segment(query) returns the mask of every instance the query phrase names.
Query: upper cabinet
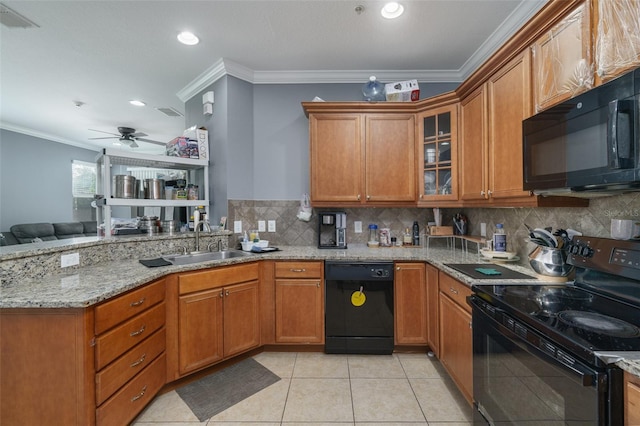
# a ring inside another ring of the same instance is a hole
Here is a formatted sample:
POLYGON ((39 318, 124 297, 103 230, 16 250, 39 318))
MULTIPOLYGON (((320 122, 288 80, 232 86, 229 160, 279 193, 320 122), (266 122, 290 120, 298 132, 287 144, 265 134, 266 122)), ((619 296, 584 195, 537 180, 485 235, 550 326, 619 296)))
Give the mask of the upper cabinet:
POLYGON ((596 5, 593 9, 595 15, 593 32, 595 32, 595 44, 594 49, 595 55, 597 83, 605 82, 620 75, 633 68, 640 66, 640 1, 632 1, 593 0, 596 5))
POLYGON ((419 161, 418 171, 419 177, 419 204, 434 205, 433 201, 448 200, 458 200, 457 134, 458 122, 458 109, 457 104, 430 109, 417 114, 419 141, 418 157, 419 161))
POLYGON ((591 58, 590 1, 588 0, 578 6, 540 37, 532 46, 533 58, 533 83, 536 113, 564 100, 568 99, 593 87, 593 67, 591 58))
POLYGON ((352 112, 360 103, 335 103, 329 106, 325 103, 321 106, 322 112, 311 112, 316 103, 303 104, 309 113, 310 129, 310 167, 311 203, 316 207, 349 206, 415 205, 416 195, 415 148, 415 115, 411 113, 386 112, 382 113, 364 113, 352 112), (344 111, 345 107, 352 111, 344 111))

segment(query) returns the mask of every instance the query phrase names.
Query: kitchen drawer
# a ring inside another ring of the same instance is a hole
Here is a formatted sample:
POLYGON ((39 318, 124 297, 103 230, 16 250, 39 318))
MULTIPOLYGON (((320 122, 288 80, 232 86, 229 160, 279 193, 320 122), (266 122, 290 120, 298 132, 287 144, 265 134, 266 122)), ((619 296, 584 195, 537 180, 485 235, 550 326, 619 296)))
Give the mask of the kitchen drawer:
POLYGON ((145 407, 154 397, 164 385, 166 380, 166 355, 162 354, 131 381, 96 410, 96 420, 97 426, 120 426, 129 424, 145 407))
POLYGON ((249 281, 258 280, 259 274, 259 265, 257 261, 252 263, 225 267, 221 267, 198 272, 183 274, 179 275, 178 279, 179 285, 179 294, 185 294, 249 281))
POLYGON ((322 278, 323 272, 323 262, 314 261, 310 262, 276 262, 275 267, 275 278, 322 278))
POLYGON ((471 309, 466 300, 467 296, 471 295, 472 291, 469 287, 448 275, 444 273, 440 272, 439 277, 439 286, 440 292, 446 295, 462 307, 466 311, 470 313, 471 309))
POLYGON ((142 341, 154 332, 164 326, 165 322, 165 303, 161 303, 102 335, 96 338, 95 354, 96 370, 100 370, 131 348, 142 341))
POLYGON ((97 405, 101 404, 128 381, 141 371, 157 357, 164 352, 166 344, 166 333, 164 327, 147 339, 137 345, 110 365, 99 372, 96 376, 96 401, 97 405))
POLYGON ((154 305, 164 300, 165 294, 165 280, 162 279, 144 287, 125 294, 100 305, 95 308, 95 331, 96 335, 100 334, 122 322, 136 315, 154 305))

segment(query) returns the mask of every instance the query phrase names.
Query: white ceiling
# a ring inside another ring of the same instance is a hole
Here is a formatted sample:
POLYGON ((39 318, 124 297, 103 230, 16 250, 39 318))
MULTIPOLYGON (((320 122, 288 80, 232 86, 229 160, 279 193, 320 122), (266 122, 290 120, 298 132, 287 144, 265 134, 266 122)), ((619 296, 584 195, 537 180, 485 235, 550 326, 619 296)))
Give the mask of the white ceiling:
MULTIPOLYGON (((379 11, 384 2, 367 0, 209 1, 25 1, 1 1, 6 6, 35 23, 39 27, 25 29, 0 26, 0 127, 23 133, 97 150, 103 146, 111 146, 111 140, 88 141, 92 137, 108 136, 88 129, 117 133, 117 126, 127 126, 148 134, 147 138, 165 142, 183 133, 184 117, 168 117, 154 107, 170 107, 184 114, 184 102, 226 73, 257 84, 337 82, 364 83, 372 73, 384 82, 417 78, 421 82, 461 82, 544 4, 546 0, 403 0, 405 14, 393 21, 382 19, 379 11), (177 43, 176 36, 182 30, 193 31, 202 40, 197 46, 185 46, 177 43), (129 99, 141 99, 147 103, 146 108, 128 105, 129 99), (364 14, 354 12, 357 5, 364 5, 364 14)), ((158 146, 140 143, 141 152, 157 150, 158 146)))

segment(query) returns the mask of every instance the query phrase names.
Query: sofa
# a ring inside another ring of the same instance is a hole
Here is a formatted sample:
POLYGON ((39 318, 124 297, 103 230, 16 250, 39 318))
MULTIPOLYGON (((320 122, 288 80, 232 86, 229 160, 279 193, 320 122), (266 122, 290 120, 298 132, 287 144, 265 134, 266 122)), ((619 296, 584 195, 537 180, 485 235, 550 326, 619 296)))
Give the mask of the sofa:
POLYGON ((96 221, 83 221, 79 222, 49 223, 38 223, 18 224, 11 226, 9 231, 1 231, 0 245, 5 246, 19 244, 25 244, 35 242, 65 239, 78 237, 97 236, 97 225, 96 221))

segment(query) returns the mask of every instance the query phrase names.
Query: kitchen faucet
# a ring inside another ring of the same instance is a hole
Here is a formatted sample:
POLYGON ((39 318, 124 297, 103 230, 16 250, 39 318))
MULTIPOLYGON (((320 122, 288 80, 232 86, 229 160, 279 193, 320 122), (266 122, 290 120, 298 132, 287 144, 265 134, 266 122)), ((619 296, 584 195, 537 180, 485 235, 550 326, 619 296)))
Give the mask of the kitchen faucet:
POLYGON ((210 225, 206 221, 202 221, 197 223, 194 230, 195 230, 195 251, 198 252, 200 251, 200 245, 199 241, 200 235, 200 226, 203 225, 203 229, 210 233, 211 231, 210 225))

